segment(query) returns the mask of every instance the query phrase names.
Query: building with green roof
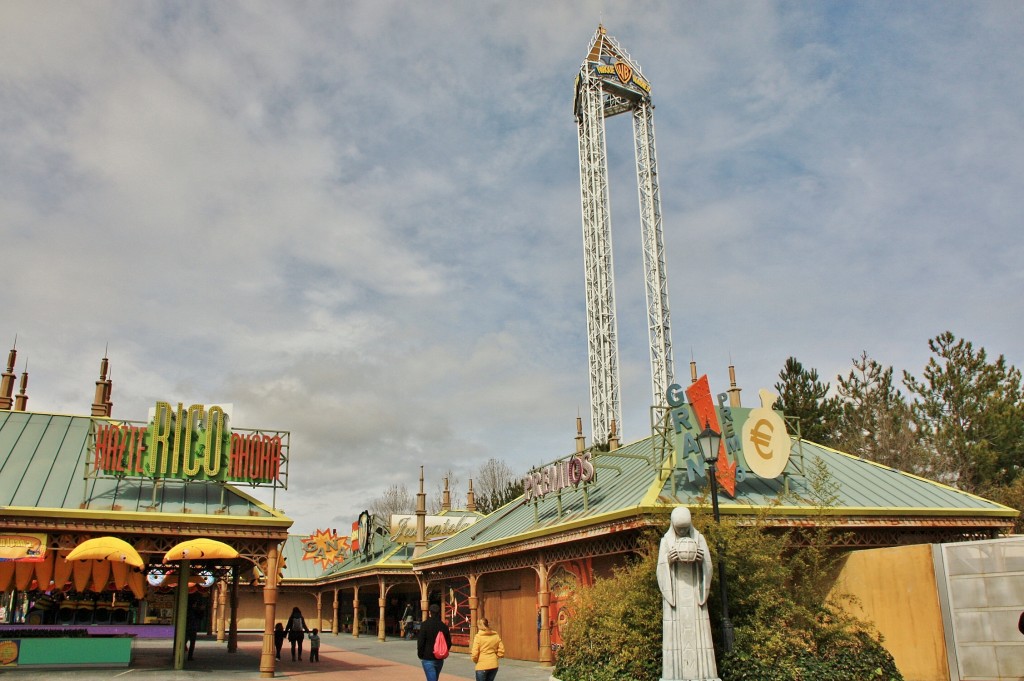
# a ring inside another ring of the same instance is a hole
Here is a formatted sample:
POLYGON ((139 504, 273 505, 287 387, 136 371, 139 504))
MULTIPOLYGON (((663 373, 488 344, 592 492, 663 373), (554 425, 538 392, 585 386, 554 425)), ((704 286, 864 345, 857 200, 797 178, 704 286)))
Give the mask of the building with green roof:
MULTIPOLYGON (((147 626, 180 625, 181 597, 167 585, 190 573, 178 560, 165 564, 165 555, 185 540, 203 538, 224 546, 232 556, 193 556, 190 585, 201 596, 194 600, 210 630, 232 645, 237 628, 228 619, 227 598, 243 572, 273 575, 260 590, 264 616, 259 627, 272 644, 278 556, 293 520, 245 493, 232 482, 252 473, 263 477, 267 464, 286 462, 290 435, 276 430, 272 437, 240 429, 229 430, 216 407, 166 407, 164 424, 123 421, 110 417, 110 387, 104 358, 91 416, 27 412, 24 377, 19 401, 6 400, 0 411, 0 584, 10 625, 107 627, 132 625, 135 635, 147 635, 147 626), (122 560, 65 560, 72 550, 88 541, 102 538, 125 541, 141 567, 128 568, 122 560), (236 468, 221 471, 222 463, 236 468)), ((273 653, 261 658, 261 672, 273 676, 273 653)), ((14 350, 6 374, 12 374, 14 350)))
MULTIPOLYGON (((706 507, 710 504, 707 469, 691 445, 697 435, 697 411, 688 403, 678 428, 666 427, 645 438, 618 448, 613 438, 610 451, 585 450, 579 420, 576 451, 530 473, 527 480, 546 480, 542 494, 525 495, 417 554, 408 546, 383 540, 372 553, 354 556, 302 581, 301 588, 340 604, 381 602, 382 611, 393 593, 413 598, 413 582, 419 590, 421 607, 441 601, 459 644, 469 644, 477 617, 485 615, 502 634, 509 658, 552 662, 552 648, 560 644, 567 584, 590 584, 596 575, 606 574, 628 554, 636 552, 644 530, 663 531, 675 506, 706 507), (584 458, 592 468, 592 479, 571 484, 579 476, 584 458)), ((1018 511, 977 496, 795 437, 786 436, 788 458, 780 475, 767 479, 754 474, 743 448, 737 445, 727 458, 738 471, 733 493, 719 490, 720 512, 743 523, 771 506, 770 522, 781 528, 807 526, 827 518, 839 543, 848 548, 881 547, 987 539, 1009 532, 1018 511)), ((735 407, 726 410, 733 430, 740 434, 758 410, 735 407)), ((282 588, 285 594, 297 585, 286 573, 282 588)), ((321 614, 332 615, 326 604, 321 614)))

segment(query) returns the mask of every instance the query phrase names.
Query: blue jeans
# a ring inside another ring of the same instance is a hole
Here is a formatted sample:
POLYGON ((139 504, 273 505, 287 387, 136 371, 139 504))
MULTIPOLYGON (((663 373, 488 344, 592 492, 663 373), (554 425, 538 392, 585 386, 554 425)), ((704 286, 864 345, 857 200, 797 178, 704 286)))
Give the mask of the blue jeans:
POLYGON ((475 673, 476 677, 476 681, 495 681, 496 675, 499 669, 496 668, 488 670, 476 670, 475 673))
POLYGON ((437 681, 441 672, 443 666, 444 660, 430 660, 424 659, 421 660, 427 681, 437 681))

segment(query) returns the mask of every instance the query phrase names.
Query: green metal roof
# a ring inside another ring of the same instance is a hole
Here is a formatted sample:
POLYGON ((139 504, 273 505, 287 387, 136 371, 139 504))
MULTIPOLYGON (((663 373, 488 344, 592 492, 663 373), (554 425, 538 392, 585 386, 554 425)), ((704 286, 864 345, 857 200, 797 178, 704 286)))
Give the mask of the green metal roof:
MULTIPOLYGON (((285 583, 297 581, 305 581, 357 576, 361 573, 372 573, 379 570, 411 569, 411 560, 415 545, 411 543, 401 543, 393 541, 387 533, 376 535, 369 552, 359 551, 353 553, 343 560, 322 569, 316 561, 304 559, 304 544, 307 536, 290 535, 281 554, 286 557, 286 567, 283 573, 285 583)), ((436 514, 441 516, 462 517, 483 517, 479 512, 460 509, 452 509, 436 514)))
POLYGON ((414 548, 413 544, 405 544, 395 543, 384 537, 381 547, 367 554, 361 551, 356 551, 345 560, 331 566, 323 572, 322 577, 331 578, 356 575, 362 572, 371 572, 382 569, 403 568, 411 568, 410 562, 414 548))
POLYGON ((89 434, 94 423, 107 423, 107 419, 95 419, 91 417, 30 412, 0 411, 0 508, 6 513, 28 511, 39 514, 78 515, 101 511, 105 517, 116 518, 118 514, 180 514, 213 516, 234 522, 291 523, 290 519, 231 486, 214 482, 165 480, 157 483, 145 478, 86 477, 89 459, 89 434))
POLYGON ((282 549, 281 555, 285 560, 285 566, 281 572, 285 580, 311 580, 320 576, 323 571, 319 564, 311 560, 304 560, 304 544, 307 536, 289 535, 282 549))
MULTIPOLYGON (((585 527, 651 513, 668 513, 674 506, 707 503, 708 483, 703 465, 688 467, 675 460, 675 434, 671 432, 664 467, 652 436, 607 453, 594 453, 595 479, 591 484, 549 493, 539 500, 524 504, 521 499, 515 500, 463 531, 432 548, 413 562, 419 563, 585 527), (667 475, 662 471, 674 469, 674 475, 667 475)), ((780 515, 806 516, 815 511, 849 517, 986 518, 1009 519, 1018 516, 1018 511, 965 492, 803 440, 793 439, 792 455, 782 476, 767 481, 748 472, 743 480, 737 482, 735 498, 719 490, 720 511, 724 514, 749 514, 757 508, 784 500, 775 510, 780 515), (808 474, 819 461, 825 465, 838 498, 825 510, 809 499, 812 490, 808 474)), ((733 408, 732 413, 737 433, 752 410, 733 408)), ((741 454, 737 464, 745 469, 741 454)))

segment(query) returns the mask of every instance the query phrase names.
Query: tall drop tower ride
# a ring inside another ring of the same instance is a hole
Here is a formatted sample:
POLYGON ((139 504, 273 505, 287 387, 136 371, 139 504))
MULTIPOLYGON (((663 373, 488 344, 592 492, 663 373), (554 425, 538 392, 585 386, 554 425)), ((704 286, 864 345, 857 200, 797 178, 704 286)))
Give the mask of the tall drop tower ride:
POLYGON ((612 247, 605 118, 627 112, 632 114, 643 247, 652 377, 652 405, 663 405, 665 393, 674 378, 661 206, 657 169, 651 87, 631 58, 600 24, 576 79, 574 108, 578 129, 587 318, 592 440, 596 444, 607 444, 613 421, 620 435, 622 430, 617 332, 615 312, 612 247))

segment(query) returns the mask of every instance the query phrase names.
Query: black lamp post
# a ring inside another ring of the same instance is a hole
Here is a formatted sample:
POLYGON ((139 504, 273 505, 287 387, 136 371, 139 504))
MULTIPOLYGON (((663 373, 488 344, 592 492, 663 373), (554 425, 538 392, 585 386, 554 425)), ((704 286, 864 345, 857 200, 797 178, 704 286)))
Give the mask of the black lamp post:
MULTIPOLYGON (((714 520, 720 526, 720 516, 718 498, 718 489, 716 473, 716 466, 719 456, 721 434, 712 429, 707 421, 704 430, 698 435, 697 442, 709 471, 714 520)), ((719 538, 718 553, 718 565, 721 606, 722 611, 721 624, 723 639, 723 650, 727 653, 733 651, 734 633, 733 626, 729 617, 726 581, 726 567, 723 547, 719 538)))

